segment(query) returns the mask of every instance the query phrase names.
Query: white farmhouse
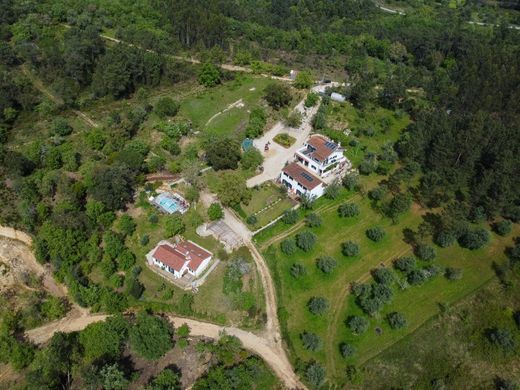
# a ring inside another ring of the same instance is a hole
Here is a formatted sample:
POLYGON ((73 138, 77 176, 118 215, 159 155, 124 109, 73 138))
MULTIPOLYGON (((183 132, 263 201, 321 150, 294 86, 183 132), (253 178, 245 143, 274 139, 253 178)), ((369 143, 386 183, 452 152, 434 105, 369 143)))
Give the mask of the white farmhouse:
POLYGON ((297 162, 293 162, 284 167, 280 175, 280 182, 288 188, 289 192, 298 196, 307 195, 317 198, 321 197, 324 193, 325 185, 319 178, 307 170, 297 162))
POLYGON ((321 135, 312 135, 304 144, 304 146, 297 151, 295 155, 296 159, 304 166, 312 172, 321 177, 325 177, 336 170, 341 168, 350 163, 343 154, 344 150, 341 146, 341 144, 337 144, 326 137, 321 135))
POLYGON ((172 274, 176 278, 180 278, 187 274, 192 275, 196 277, 200 276, 211 260, 212 254, 203 248, 191 241, 186 240, 173 244, 167 241, 161 241, 157 247, 152 251, 149 260, 152 264, 172 274))

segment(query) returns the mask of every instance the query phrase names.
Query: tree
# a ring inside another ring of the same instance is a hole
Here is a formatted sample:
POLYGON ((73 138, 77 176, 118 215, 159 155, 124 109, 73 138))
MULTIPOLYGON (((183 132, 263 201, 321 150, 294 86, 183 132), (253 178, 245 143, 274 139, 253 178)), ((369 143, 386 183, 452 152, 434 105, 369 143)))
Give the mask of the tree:
POLYGON ((325 369, 318 363, 312 360, 306 367, 304 372, 305 378, 310 384, 317 388, 324 382, 326 374, 325 369))
POLYGON ((126 236, 130 236, 134 233, 136 228, 136 224, 132 217, 126 214, 125 214, 120 218, 119 223, 119 228, 124 235, 126 236))
POLYGON ((358 175, 351 173, 346 175, 342 178, 342 183, 344 187, 350 191, 358 190, 359 186, 359 180, 358 175))
POLYGON ((242 168, 247 170, 251 169, 255 169, 257 168, 263 163, 264 159, 262 155, 257 148, 253 147, 252 147, 243 154, 241 160, 241 164, 242 168))
POLYGON ((306 210, 310 210, 314 208, 315 202, 317 198, 316 196, 311 194, 312 193, 305 193, 300 196, 300 203, 302 208, 306 210))
POLYGON ((388 285, 394 282, 395 278, 395 276, 393 272, 389 269, 385 267, 381 267, 374 270, 373 269, 372 275, 376 282, 379 283, 388 285))
POLYGON ((121 371, 116 363, 112 364, 108 364, 102 367, 100 371, 100 375, 104 390, 121 390, 126 389, 129 382, 124 376, 124 373, 121 371))
POLYGON ((101 166, 94 170, 91 180, 91 184, 88 185, 88 190, 94 199, 103 203, 108 210, 114 210, 121 209, 129 202, 133 199, 134 175, 129 169, 121 165, 113 166, 101 166))
POLYGON ((394 261, 394 267, 400 271, 401 271, 405 273, 409 273, 410 271, 414 270, 416 266, 416 262, 415 258, 411 257, 401 257, 394 261))
POLYGON ((209 62, 203 63, 203 65, 198 75, 198 80, 200 84, 206 87, 213 87, 219 84, 221 80, 221 75, 219 70, 216 66, 209 62))
POLYGON ((337 199, 340 194, 341 190, 341 186, 340 181, 336 179, 325 188, 325 196, 330 199, 333 199, 331 200, 337 199))
POLYGON ((501 236, 505 236, 511 233, 512 229, 512 222, 509 220, 505 219, 498 222, 493 225, 493 229, 495 232, 501 236))
POLYGON ((352 316, 347 319, 347 324, 350 329, 354 334, 359 335, 364 333, 368 330, 369 326, 369 321, 364 317, 356 316, 352 316))
POLYGON ((274 82, 267 85, 264 91, 265 93, 264 97, 268 104, 276 110, 288 106, 292 98, 291 94, 290 89, 287 85, 279 83, 274 82))
POLYGON ((208 209, 208 216, 211 221, 215 221, 223 218, 224 214, 223 210, 220 204, 218 203, 212 203, 208 209))
POLYGON ((359 207, 357 204, 351 203, 347 203, 340 205, 338 208, 338 213, 340 217, 353 217, 359 215, 360 211, 359 207))
POLYGON ((474 230, 468 230, 461 235, 458 240, 461 247, 466 248, 471 250, 475 250, 480 248, 485 245, 486 245, 489 240, 489 235, 488 231, 482 228, 478 228, 474 230))
POLYGON ((310 213, 306 218, 306 222, 307 226, 311 228, 316 227, 320 227, 322 224, 322 219, 318 214, 314 213, 310 213))
POLYGON ((291 266, 290 271, 290 273, 293 278, 297 279, 301 277, 306 275, 307 273, 306 267, 303 264, 299 263, 295 263, 291 266))
POLYGON ((403 328, 407 326, 407 321, 403 314, 396 312, 392 312, 387 315, 387 320, 389 324, 392 329, 399 329, 403 328))
POLYGON ((294 81, 294 85, 296 88, 303 89, 307 89, 311 87, 313 85, 314 81, 312 76, 310 72, 308 71, 301 71, 297 73, 297 74, 294 81))
POLYGON ((235 141, 229 138, 222 138, 209 144, 206 151, 206 155, 208 162, 215 170, 236 169, 241 158, 240 145, 235 141))
POLYGON ((496 327, 486 331, 486 335, 489 341, 503 350, 504 354, 508 354, 513 352, 516 348, 516 342, 514 337, 512 333, 509 329, 503 328, 496 328, 496 327))
POLYGON ((386 208, 386 213, 390 218, 395 219, 400 215, 408 211, 412 204, 412 197, 408 194, 399 193, 393 197, 386 208))
POLYGON ((458 280, 462 279, 463 275, 463 270, 459 268, 457 268, 447 267, 445 271, 445 277, 449 280, 458 280))
POLYGON ((217 182, 217 192, 219 199, 224 206, 235 207, 241 203, 248 204, 252 195, 250 189, 246 185, 244 178, 240 174, 233 172, 224 172, 217 182))
POLYGON ((317 236, 313 233, 309 231, 303 231, 305 232, 298 233, 296 236, 296 245, 301 249, 306 252, 310 251, 315 245, 316 244, 317 236))
POLYGON ((181 384, 179 374, 168 368, 166 368, 158 374, 144 390, 178 390, 181 388, 181 384))
POLYGON ((165 222, 165 235, 168 237, 172 237, 176 235, 182 234, 185 230, 185 225, 183 219, 181 215, 177 213, 174 214, 170 216, 168 216, 165 222))
POLYGON ((157 360, 173 347, 172 334, 173 336, 173 329, 167 320, 142 312, 138 314, 134 325, 130 327, 129 333, 130 347, 142 357, 149 360, 157 360))
POLYGON ((163 119, 166 117, 174 117, 178 113, 180 106, 179 102, 176 101, 169 97, 161 97, 157 102, 154 108, 155 113, 161 118, 163 119))
POLYGON ((414 285, 418 285, 423 283, 428 279, 428 275, 426 273, 423 269, 414 269, 407 274, 407 279, 410 284, 414 285))
POLYGON ((282 220, 285 224, 293 224, 297 222, 298 218, 298 213, 297 211, 293 209, 288 209, 290 210, 286 210, 283 215, 282 220))
POLYGON ((359 245, 353 241, 348 241, 341 244, 342 251, 343 256, 351 257, 356 256, 359 254, 360 248, 359 250, 359 245))
POLYGON ((434 248, 425 244, 420 244, 415 248, 414 252, 416 256, 420 259, 426 261, 430 261, 432 260, 436 257, 436 253, 434 248))
POLYGON ((73 129, 65 119, 61 117, 56 117, 53 122, 52 129, 52 133, 56 135, 64 137, 72 133, 73 129))
POLYGON ((377 227, 373 227, 366 230, 366 236, 371 240, 375 242, 379 242, 383 239, 385 235, 385 231, 380 227, 376 226, 377 227))
POLYGON ((343 358, 348 358, 353 356, 355 352, 355 349, 351 344, 347 343, 341 343, 340 346, 340 352, 343 358))
POLYGON ((118 316, 114 317, 110 317, 104 322, 93 323, 87 326, 79 335, 79 341, 82 346, 84 351, 83 355, 87 363, 90 363, 98 359, 104 359, 108 361, 117 359, 121 353, 123 344, 127 337, 128 327, 126 320, 123 317, 118 316))
POLYGON ((303 345, 305 349, 312 351, 317 351, 321 349, 322 347, 322 342, 320 338, 317 334, 310 332, 304 331, 300 336, 303 345))
POLYGON ((434 238, 434 242, 439 246, 442 248, 445 248, 450 246, 455 242, 456 238, 454 234, 448 231, 444 231, 444 230, 437 233, 434 238))
POLYGON ((325 298, 321 297, 311 297, 307 304, 307 306, 310 312, 315 315, 321 315, 327 311, 329 307, 329 303, 328 302, 325 298))
POLYGON ((290 256, 296 252, 297 248, 295 240, 291 238, 287 238, 280 243, 280 247, 282 252, 287 255, 290 256))
POLYGON ((252 225, 256 225, 258 221, 256 215, 251 215, 247 217, 246 222, 247 224, 252 225))
POLYGON ((318 268, 318 269, 327 274, 332 272, 337 265, 337 263, 335 259, 329 256, 323 256, 319 258, 318 259, 316 264, 318 268))

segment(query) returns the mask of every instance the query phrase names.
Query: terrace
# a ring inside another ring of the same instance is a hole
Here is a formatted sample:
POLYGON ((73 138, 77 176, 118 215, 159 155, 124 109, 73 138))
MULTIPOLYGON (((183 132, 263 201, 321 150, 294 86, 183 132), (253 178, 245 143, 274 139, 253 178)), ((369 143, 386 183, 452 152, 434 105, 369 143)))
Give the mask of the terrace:
POLYGON ((162 192, 155 196, 150 196, 149 201, 160 210, 165 213, 170 214, 177 212, 184 214, 189 208, 189 204, 182 196, 177 193, 173 192, 162 192))

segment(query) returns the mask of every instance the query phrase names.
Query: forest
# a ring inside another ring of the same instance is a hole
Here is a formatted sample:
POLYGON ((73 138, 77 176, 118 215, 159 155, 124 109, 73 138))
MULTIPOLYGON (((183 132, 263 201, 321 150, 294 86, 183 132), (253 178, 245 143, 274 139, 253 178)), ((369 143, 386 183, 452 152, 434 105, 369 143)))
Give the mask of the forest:
MULTIPOLYGON (((38 1, 0 0, 0 224, 25 231, 33 237, 33 250, 37 261, 50 267, 56 280, 67 286, 71 301, 81 307, 115 316, 112 321, 68 335, 57 333, 44 348, 37 348, 22 337, 25 326, 33 321, 22 313, 1 313, 0 362, 12 364, 27 380, 20 388, 113 388, 124 388, 134 379, 123 361, 135 353, 144 359, 159 359, 166 351, 148 358, 136 334, 139 322, 156 322, 157 331, 176 336, 176 343, 185 343, 159 316, 168 310, 187 316, 198 315, 190 293, 177 294, 172 304, 150 298, 140 260, 150 239, 137 218, 125 213, 144 200, 143 190, 152 191, 146 176, 168 171, 186 178, 190 201, 197 202, 204 187, 214 188, 223 206, 242 213, 253 195, 244 182, 262 163, 262 155, 240 151, 245 137, 256 138, 276 120, 291 121, 289 108, 314 80, 330 78, 343 83, 333 90, 344 95, 358 113, 373 113, 375 107, 408 119, 405 128, 377 154, 369 148, 362 149, 356 167, 372 186, 377 175, 379 191, 392 194, 392 203, 380 208, 393 227, 414 202, 429 211, 415 236, 428 237, 442 249, 457 241, 465 249, 480 249, 490 238, 474 225, 490 226, 499 237, 509 234, 520 221, 520 31, 510 27, 520 23, 518 6, 509 2, 458 1, 452 2, 389 1, 388 5, 407 10, 404 16, 381 11, 377 2, 358 0, 217 0, 138 0, 48 0, 38 1), (253 108, 233 132, 207 128, 210 118, 198 122, 189 116, 189 92, 209 93, 222 85, 245 83, 242 73, 229 70, 231 65, 247 70, 248 75, 286 76, 294 68, 306 71, 293 88, 254 80, 265 92, 265 106, 253 108), (95 345, 96 333, 115 336, 114 345, 95 345), (214 168, 208 184, 198 171, 204 167, 214 168), (490 23, 482 26, 469 23, 475 21, 490 23), (176 91, 173 100, 165 91, 176 91), (160 134, 160 142, 150 135, 160 134)), ((232 338, 213 344, 200 342, 200 349, 214 355, 210 370, 194 383, 194 388, 247 388, 265 373, 266 386, 277 382, 262 362, 242 350, 232 338)), ((332 107, 324 97, 312 122, 313 128, 353 148, 357 145, 332 128, 332 107)), ((519 239, 507 248, 508 263, 494 265, 505 290, 518 283, 519 239)), ((262 323, 261 303, 253 303, 254 291, 246 290, 240 281, 230 294, 256 323, 262 323)), ((194 215, 164 223, 169 236, 195 229, 198 222, 221 218, 222 210, 215 206, 217 217, 194 215)), ((317 364, 292 361, 308 386, 320 387, 326 379, 317 364)), ((179 373, 167 369, 145 384, 146 389, 178 388, 180 381, 179 373)), ((359 214, 347 202, 337 210, 342 219, 359 214)), ((363 185, 356 188, 380 211, 375 188, 365 195, 363 185)), ((357 243, 344 241, 342 250, 350 256, 358 256, 357 243)), ((308 310, 325 311, 327 303, 315 297, 308 310)), ((360 289, 355 298, 366 303, 374 292, 360 289)), ((374 226, 367 238, 376 243, 384 235, 374 226)), ((318 267, 334 269, 331 259, 322 256, 318 267)), ((378 130, 372 124, 361 130, 367 139, 378 130)), ((147 226, 157 226, 158 216, 143 217, 147 226)), ((410 271, 405 259, 397 268, 401 272, 410 271)), ((391 125, 381 120, 382 133, 391 125)), ((304 250, 307 234, 297 247, 304 250)), ((231 255, 236 264, 245 257, 231 255)), ((394 316, 396 327, 405 320, 394 316)), ((298 236, 289 251, 296 251, 298 236)), ((518 347, 510 355, 518 359, 518 347)), ((342 186, 350 191, 348 180, 342 186)))

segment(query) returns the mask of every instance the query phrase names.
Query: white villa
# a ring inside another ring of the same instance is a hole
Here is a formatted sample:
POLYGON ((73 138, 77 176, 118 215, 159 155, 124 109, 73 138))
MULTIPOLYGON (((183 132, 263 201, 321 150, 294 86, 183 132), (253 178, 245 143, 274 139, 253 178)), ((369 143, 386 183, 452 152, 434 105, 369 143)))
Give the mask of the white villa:
POLYGON ((341 146, 341 144, 337 144, 326 137, 322 135, 312 135, 295 154, 296 159, 304 166, 320 177, 325 177, 349 163, 347 159, 343 154, 344 150, 341 146))
POLYGON ((321 197, 324 193, 325 186, 322 180, 307 170, 297 162, 293 162, 284 167, 280 175, 280 182, 288 188, 289 192, 298 196, 307 195, 317 198, 321 197))
POLYGON ((163 240, 149 253, 148 260, 150 263, 172 274, 176 278, 180 278, 187 274, 197 277, 206 269, 212 257, 212 253, 201 247, 193 242, 188 240, 184 240, 174 244, 163 240))

